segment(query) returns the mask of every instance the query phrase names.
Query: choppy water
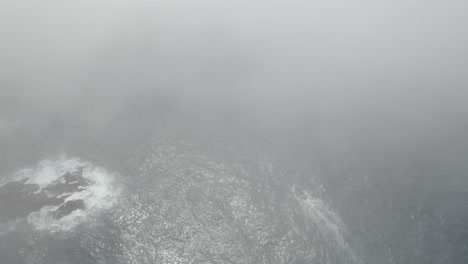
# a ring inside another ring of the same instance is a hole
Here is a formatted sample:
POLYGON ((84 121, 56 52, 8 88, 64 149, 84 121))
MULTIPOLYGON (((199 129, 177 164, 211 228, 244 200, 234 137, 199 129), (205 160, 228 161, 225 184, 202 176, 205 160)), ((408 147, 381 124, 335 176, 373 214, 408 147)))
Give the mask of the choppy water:
POLYGON ((443 209, 444 199, 430 210, 421 205, 413 207, 411 203, 392 204, 384 201, 365 174, 361 177, 348 177, 333 190, 326 177, 321 177, 320 172, 304 168, 292 155, 281 152, 266 152, 247 146, 213 138, 202 133, 173 130, 161 133, 148 131, 138 137, 129 136, 128 131, 111 134, 104 132, 94 134, 78 126, 69 124, 54 126, 49 124, 30 133, 22 127, 3 126, 2 149, 12 153, 17 149, 30 150, 15 153, 15 159, 6 157, 2 162, 2 177, 0 183, 0 249, 1 263, 186 263, 341 263, 407 263, 401 260, 427 261, 422 255, 428 253, 431 244, 434 258, 427 263, 448 263, 454 259, 463 260, 464 231, 463 220, 463 193, 453 198, 457 206, 443 209))
MULTIPOLYGON (((64 189, 77 181, 64 181, 62 176, 82 169, 82 176, 89 184, 53 194, 48 192, 46 197, 66 197, 62 203, 51 206, 46 203, 22 218, 12 219, 2 225, 1 249, 6 263, 106 263, 199 263, 203 262, 226 263, 339 263, 361 263, 346 236, 346 227, 338 215, 321 200, 304 191, 300 193, 288 181, 288 175, 268 157, 240 156, 224 147, 201 150, 195 145, 182 141, 153 140, 145 150, 146 154, 133 175, 118 175, 83 159, 73 158, 47 159, 30 168, 20 168, 10 177, 3 179, 3 185, 17 181, 25 185, 38 184, 40 188, 24 195, 38 194, 52 185, 62 184, 64 189), (73 210, 58 218, 53 214, 68 201, 83 201, 84 206, 73 210), (66 244, 73 245, 69 252, 57 255, 57 251, 66 244)), ((9 206, 24 206, 24 204, 11 201, 9 206)))

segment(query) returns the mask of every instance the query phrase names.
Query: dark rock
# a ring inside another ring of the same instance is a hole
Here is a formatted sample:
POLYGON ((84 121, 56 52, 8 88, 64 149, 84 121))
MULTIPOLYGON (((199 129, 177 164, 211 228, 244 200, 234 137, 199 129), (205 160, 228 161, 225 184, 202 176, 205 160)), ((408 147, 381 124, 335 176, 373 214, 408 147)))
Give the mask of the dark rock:
POLYGON ((54 218, 59 219, 71 213, 76 210, 84 209, 84 202, 81 200, 71 200, 73 201, 69 201, 61 205, 54 213, 54 218))
POLYGON ((57 206, 62 204, 55 212, 54 217, 58 219, 69 214, 75 210, 84 208, 84 204, 81 200, 65 202, 65 199, 82 188, 88 187, 91 182, 87 179, 83 177, 83 167, 75 171, 68 172, 42 189, 38 184, 28 183, 26 179, 8 182, 0 187, 0 222, 6 222, 20 218, 24 218, 33 212, 38 211, 45 206, 57 206))

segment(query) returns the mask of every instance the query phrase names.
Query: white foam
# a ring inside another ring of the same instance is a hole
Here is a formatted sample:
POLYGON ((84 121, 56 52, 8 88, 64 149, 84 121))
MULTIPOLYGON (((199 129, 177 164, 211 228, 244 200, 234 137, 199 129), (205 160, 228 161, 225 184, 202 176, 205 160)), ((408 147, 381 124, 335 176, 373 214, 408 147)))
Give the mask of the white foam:
POLYGON ((84 223, 88 223, 91 218, 103 210, 110 208, 115 202, 119 191, 114 184, 114 175, 101 168, 77 158, 66 159, 62 158, 54 160, 45 160, 41 162, 34 168, 20 170, 14 175, 15 180, 22 179, 26 179, 28 183, 38 184, 42 189, 68 172, 73 172, 83 167, 83 172, 82 176, 90 181, 90 185, 79 188, 73 193, 65 199, 64 203, 75 200, 82 200, 84 204, 84 209, 78 209, 67 215, 59 219, 54 218, 53 213, 61 206, 46 206, 37 211, 32 213, 27 217, 27 221, 37 230, 54 232, 65 231, 71 231, 79 225, 84 223))
POLYGON ((353 260, 353 263, 361 263, 361 261, 350 246, 346 239, 348 232, 346 227, 341 218, 320 199, 312 197, 308 192, 304 191, 299 195, 297 194, 295 185, 292 190, 296 199, 300 204, 304 213, 313 223, 327 243, 331 246, 337 247, 339 248, 353 260))
POLYGON ((42 187, 44 187, 56 180, 68 172, 72 172, 77 170, 82 167, 90 166, 91 164, 84 162, 77 158, 67 159, 63 157, 56 160, 45 160, 39 163, 37 167, 33 169, 27 169, 20 172, 21 177, 29 178, 28 183, 32 183, 37 184, 42 187))

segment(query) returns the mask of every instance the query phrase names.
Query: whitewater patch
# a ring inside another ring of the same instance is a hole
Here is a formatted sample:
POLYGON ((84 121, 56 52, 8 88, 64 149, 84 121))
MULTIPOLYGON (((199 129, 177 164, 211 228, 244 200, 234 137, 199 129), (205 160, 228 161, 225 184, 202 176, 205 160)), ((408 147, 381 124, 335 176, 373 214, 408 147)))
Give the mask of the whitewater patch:
POLYGON ((42 231, 59 232, 73 231, 80 224, 92 224, 98 213, 111 208, 116 201, 119 191, 115 186, 114 181, 115 175, 102 168, 77 158, 61 158, 53 160, 44 160, 34 167, 20 170, 7 180, 0 183, 0 221, 3 226, 11 226, 11 223, 20 220, 27 221, 34 229, 42 231))
POLYGON ((351 262, 357 264, 363 263, 351 247, 347 240, 348 232, 346 227, 341 218, 320 199, 315 198, 306 191, 294 186, 293 185, 292 191, 296 199, 299 203, 305 216, 312 221, 312 223, 320 233, 321 235, 330 246, 340 249, 342 254, 346 255, 351 262))

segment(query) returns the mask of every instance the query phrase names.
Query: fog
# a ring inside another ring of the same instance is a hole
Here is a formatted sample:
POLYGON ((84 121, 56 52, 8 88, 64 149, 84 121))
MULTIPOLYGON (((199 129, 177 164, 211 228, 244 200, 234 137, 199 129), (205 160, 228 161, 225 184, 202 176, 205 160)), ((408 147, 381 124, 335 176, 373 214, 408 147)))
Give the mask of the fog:
POLYGON ((466 4, 461 1, 440 2, 436 1, 357 1, 353 2, 339 1, 286 2, 282 1, 196 1, 47 1, 39 3, 28 1, 2 1, 2 96, 8 102, 17 101, 33 111, 69 111, 73 113, 84 106, 91 110, 85 116, 114 115, 129 99, 142 95, 155 97, 170 96, 183 111, 227 112, 229 107, 235 114, 252 116, 253 111, 262 120, 278 119, 282 122, 312 113, 341 116, 346 115, 358 122, 366 122, 365 112, 374 112, 405 119, 420 115, 432 116, 434 112, 459 111, 460 99, 464 95, 466 60, 466 4))
POLYGON ((328 202, 350 228, 352 237, 358 237, 358 254, 364 263, 461 263, 468 259, 467 248, 467 206, 461 206, 468 196, 467 157, 468 99, 468 2, 456 0, 371 1, 319 0, 308 1, 256 0, 219 1, 107 0, 57 1, 0 0, 0 135, 4 151, 0 150, 2 179, 26 160, 30 164, 61 152, 85 153, 67 147, 76 137, 89 143, 88 133, 101 144, 113 138, 134 138, 168 129, 207 133, 211 137, 230 144, 243 144, 266 153, 288 153, 301 169, 301 182, 318 174, 326 189, 328 202), (399 235, 410 225, 392 215, 398 204, 406 209, 426 202, 433 208, 452 207, 457 213, 451 217, 455 232, 444 229, 448 224, 441 224, 429 232, 441 232, 447 248, 423 246, 419 250, 403 249, 391 243, 410 238, 399 235), (86 133, 70 128, 61 139, 49 139, 47 147, 32 148, 32 142, 44 141, 8 137, 7 126, 17 124, 28 137, 53 130, 50 121, 79 124, 86 133), (362 191, 378 202, 361 210, 350 201, 362 191), (358 190, 358 183, 365 180, 366 191, 358 190), (436 257, 428 257, 427 252, 442 252, 436 257), (371 225, 374 231, 364 231, 363 225, 371 225), (458 198, 445 198, 456 193, 458 198))

